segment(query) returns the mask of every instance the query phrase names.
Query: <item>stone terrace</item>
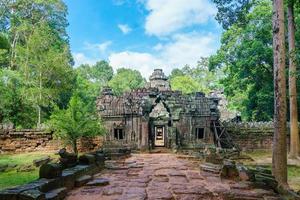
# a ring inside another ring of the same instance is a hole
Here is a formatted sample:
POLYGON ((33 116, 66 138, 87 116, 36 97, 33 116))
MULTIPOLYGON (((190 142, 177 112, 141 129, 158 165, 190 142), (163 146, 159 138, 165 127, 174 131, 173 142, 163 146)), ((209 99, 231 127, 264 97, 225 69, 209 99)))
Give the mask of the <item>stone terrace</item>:
POLYGON ((191 200, 197 199, 214 200, 220 200, 224 199, 233 200, 270 200, 281 199, 271 191, 260 189, 254 189, 249 182, 242 182, 238 183, 230 180, 222 180, 216 175, 200 172, 199 167, 199 162, 197 161, 180 158, 180 156, 173 154, 135 154, 124 161, 107 161, 107 169, 96 175, 94 178, 104 178, 109 180, 109 185, 103 186, 85 186, 77 189, 70 192, 67 198, 69 200, 91 200, 95 199, 108 200, 116 199, 141 200, 146 199, 150 200, 159 199, 172 200, 170 199, 191 200))

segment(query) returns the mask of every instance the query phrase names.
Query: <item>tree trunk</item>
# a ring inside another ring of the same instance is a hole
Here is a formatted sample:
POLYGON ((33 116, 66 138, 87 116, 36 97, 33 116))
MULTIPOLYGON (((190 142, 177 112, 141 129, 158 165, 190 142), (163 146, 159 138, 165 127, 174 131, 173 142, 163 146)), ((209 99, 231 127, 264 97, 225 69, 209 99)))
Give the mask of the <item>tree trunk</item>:
POLYGON ((297 101, 296 79, 296 57, 295 36, 295 31, 294 10, 294 2, 291 0, 288 3, 288 29, 289 51, 289 87, 290 109, 290 157, 293 158, 297 158, 299 154, 299 143, 298 122, 297 101))
POLYGON ((76 140, 72 140, 72 145, 73 151, 77 156, 78 152, 77 145, 77 140, 75 139, 76 140))
POLYGON ((38 121, 37 126, 40 127, 41 123, 41 109, 42 93, 42 74, 40 71, 39 76, 39 91, 38 106, 38 121))
POLYGON ((288 186, 287 181, 287 150, 286 137, 287 133, 286 120, 286 111, 287 107, 286 96, 286 88, 285 65, 285 42, 284 19, 284 9, 283 0, 273 0, 273 43, 274 65, 274 129, 272 165, 273 173, 280 186, 286 187, 288 186))

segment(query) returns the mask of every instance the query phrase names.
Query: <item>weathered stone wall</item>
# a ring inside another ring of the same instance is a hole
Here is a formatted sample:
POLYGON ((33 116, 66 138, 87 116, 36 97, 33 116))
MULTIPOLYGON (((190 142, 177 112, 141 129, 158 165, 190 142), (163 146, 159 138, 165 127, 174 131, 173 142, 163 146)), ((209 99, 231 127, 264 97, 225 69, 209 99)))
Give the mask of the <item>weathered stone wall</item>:
MULTIPOLYGON (((267 150, 272 148, 274 130, 274 126, 273 122, 245 122, 239 123, 228 122, 224 123, 224 127, 225 126, 228 133, 229 133, 233 140, 235 144, 239 145, 239 147, 243 150, 248 150, 263 149, 267 150)), ((289 144, 289 133, 287 136, 287 144, 289 144)))
MULTIPOLYGON (((26 129, 21 130, 9 129, 0 129, 0 153, 19 153, 23 152, 44 151, 54 151, 58 150, 65 145, 60 140, 53 138, 53 132, 43 131, 44 130, 26 129)), ((81 152, 85 152, 92 151, 98 149, 102 146, 102 137, 97 137, 91 138, 85 137, 78 140, 78 150, 81 152)))

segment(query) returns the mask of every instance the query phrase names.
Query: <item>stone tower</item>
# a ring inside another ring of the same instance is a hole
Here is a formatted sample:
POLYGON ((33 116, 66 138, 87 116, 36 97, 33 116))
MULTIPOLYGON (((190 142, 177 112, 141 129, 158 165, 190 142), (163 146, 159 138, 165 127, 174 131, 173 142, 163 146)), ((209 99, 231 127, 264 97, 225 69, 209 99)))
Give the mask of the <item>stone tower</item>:
POLYGON ((168 80, 167 76, 163 73, 162 69, 155 69, 151 76, 150 75, 149 81, 150 79, 149 87, 152 88, 158 88, 159 91, 167 91, 171 90, 170 85, 168 81, 168 80))

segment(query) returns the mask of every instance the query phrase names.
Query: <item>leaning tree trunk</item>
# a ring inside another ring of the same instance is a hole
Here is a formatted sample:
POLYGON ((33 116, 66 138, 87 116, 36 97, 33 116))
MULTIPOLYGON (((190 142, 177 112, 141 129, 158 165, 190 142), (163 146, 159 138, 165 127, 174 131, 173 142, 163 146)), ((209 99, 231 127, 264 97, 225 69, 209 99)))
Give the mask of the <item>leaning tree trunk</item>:
POLYGON ((295 1, 291 0, 288 3, 288 30, 289 52, 289 87, 290 109, 290 157, 293 158, 297 158, 299 154, 299 143, 298 122, 297 101, 296 79, 296 57, 295 36, 295 31, 294 10, 294 2, 295 1))
POLYGON ((273 173, 276 179, 281 186, 286 187, 287 185, 287 150, 286 137, 287 133, 286 120, 286 111, 287 107, 286 98, 286 88, 285 65, 285 47, 284 14, 284 9, 283 0, 273 0, 273 43, 274 65, 274 126, 273 151, 273 156, 272 163, 273 173))

